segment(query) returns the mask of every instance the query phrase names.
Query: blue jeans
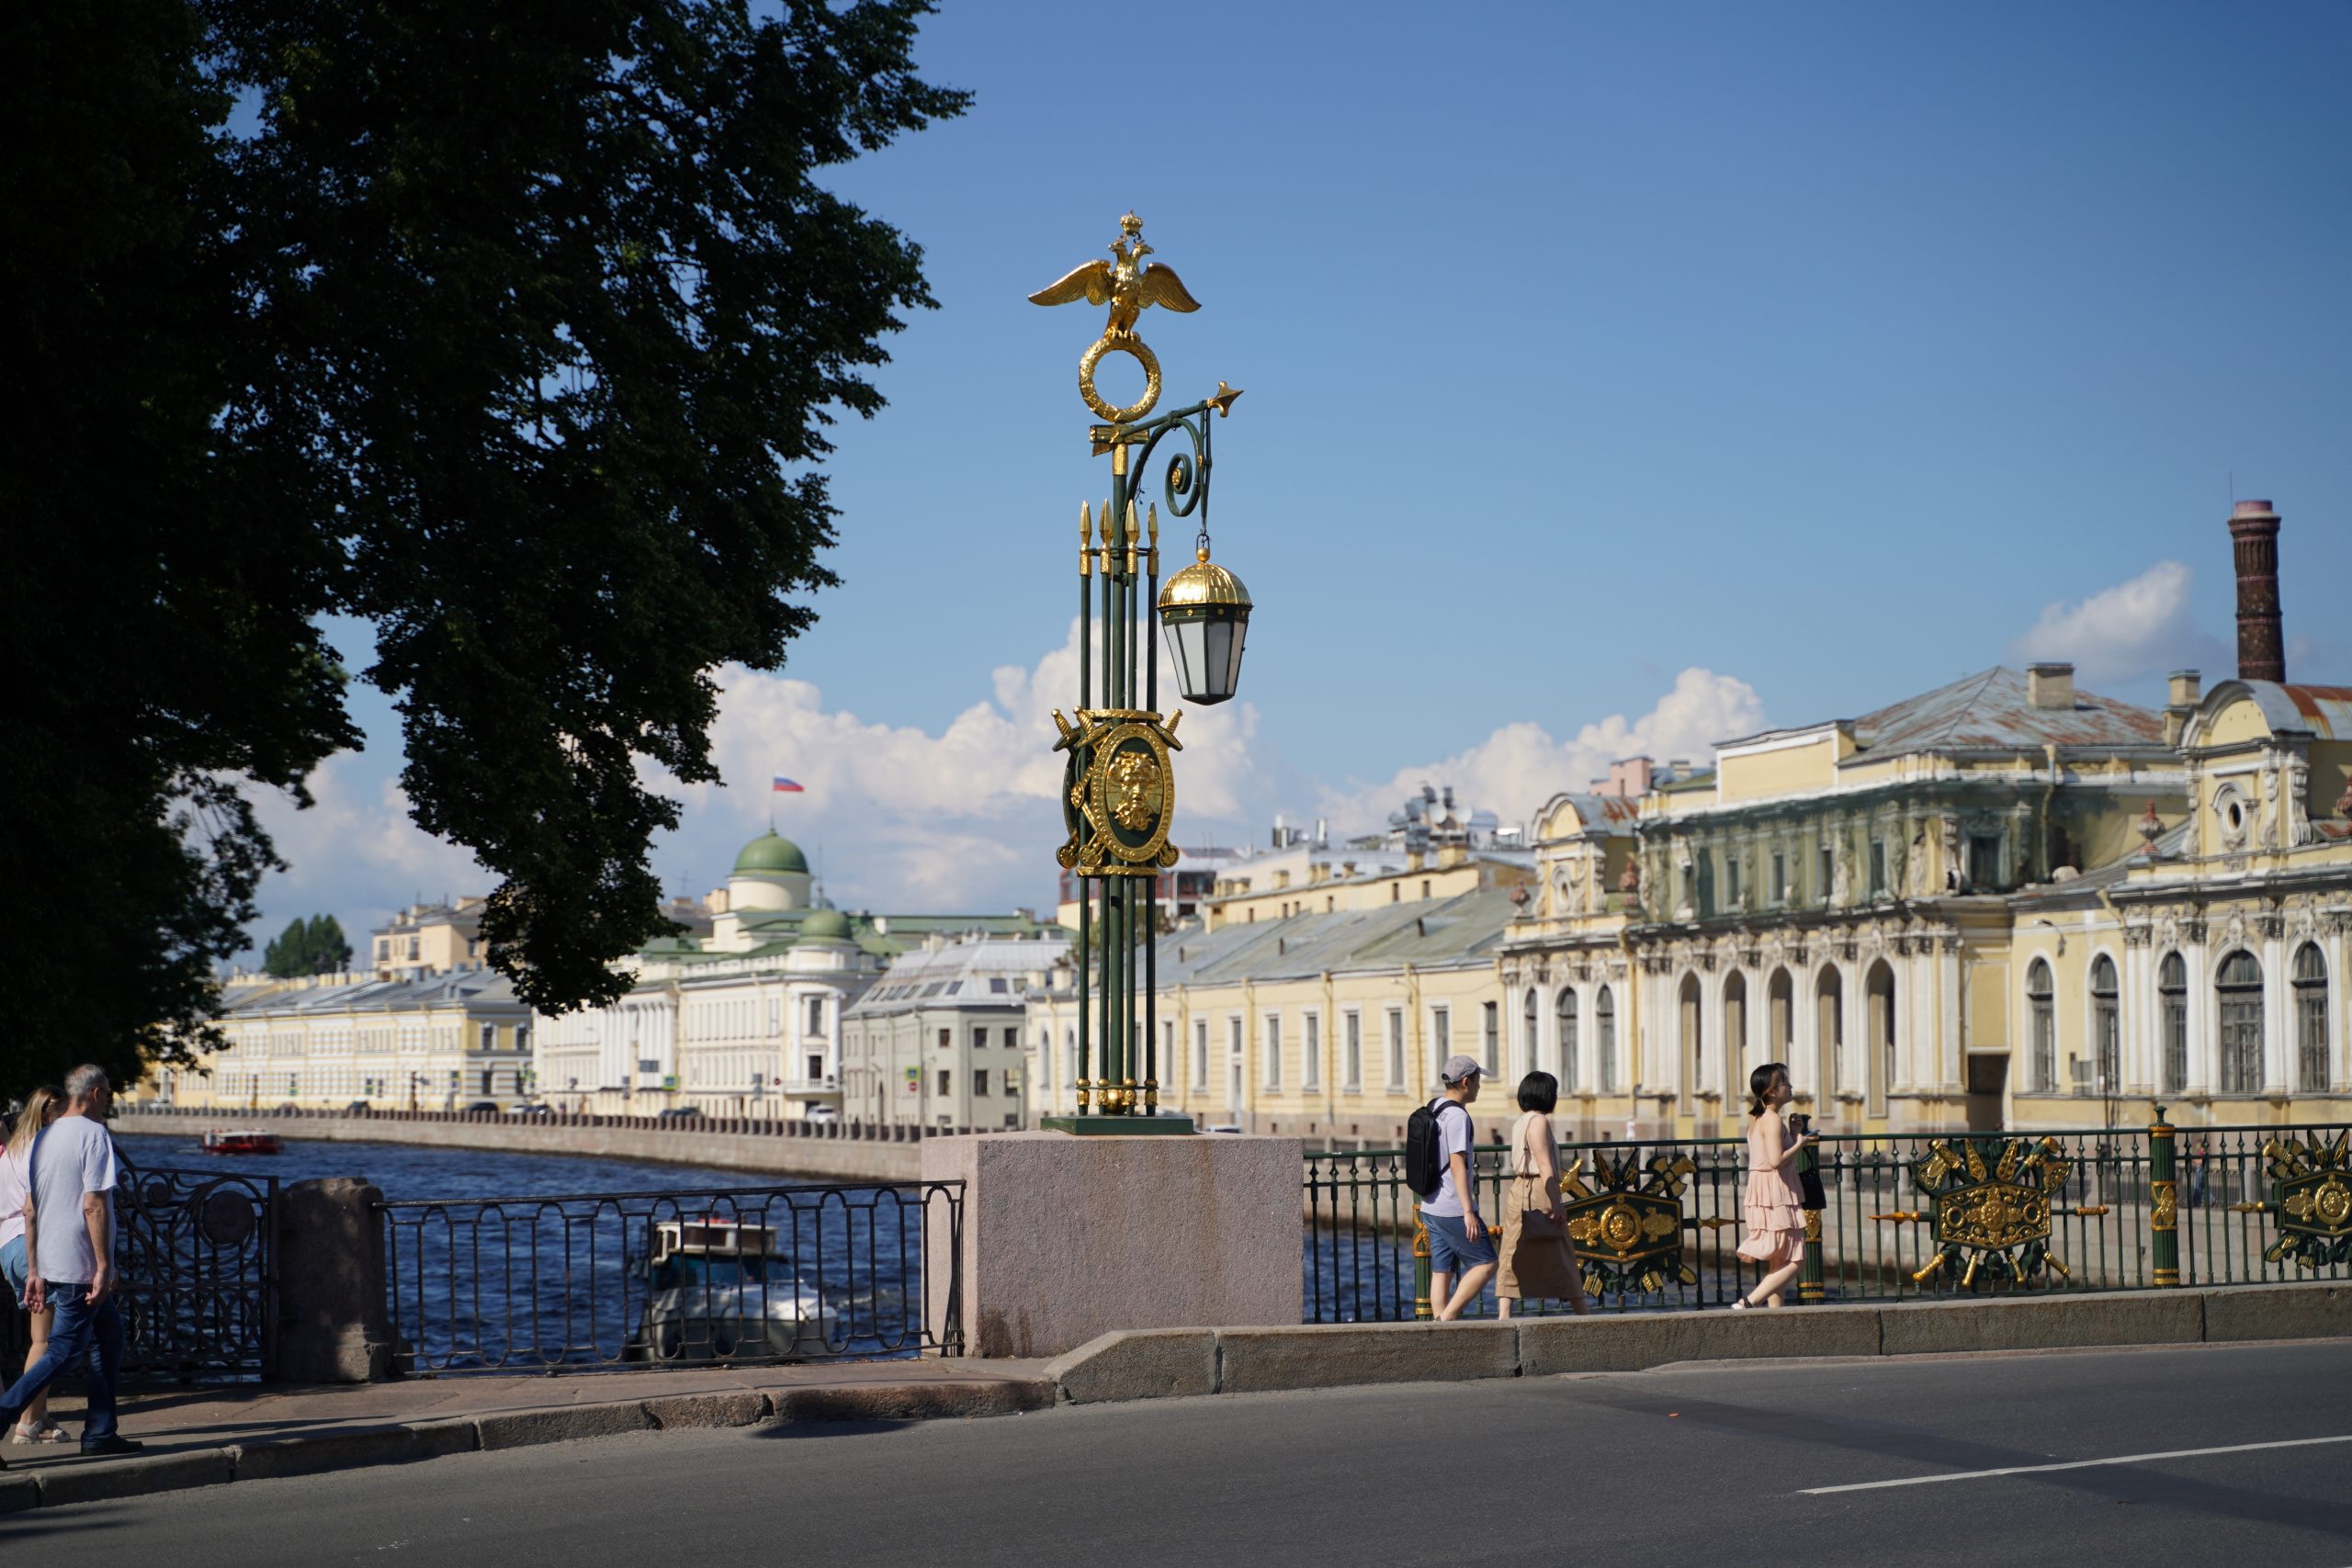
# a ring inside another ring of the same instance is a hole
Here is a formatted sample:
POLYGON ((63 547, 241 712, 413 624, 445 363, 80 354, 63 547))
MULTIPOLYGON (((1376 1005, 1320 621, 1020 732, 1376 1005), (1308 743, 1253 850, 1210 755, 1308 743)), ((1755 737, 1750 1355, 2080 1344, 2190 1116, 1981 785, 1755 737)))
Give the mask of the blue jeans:
POLYGON ((87 1304, 87 1285, 52 1282, 47 1286, 47 1300, 56 1314, 44 1353, 0 1399, 0 1422, 14 1426, 29 1402, 46 1390, 54 1378, 87 1359, 87 1413, 80 1438, 84 1449, 106 1442, 117 1435, 116 1386, 125 1334, 115 1295, 111 1292, 94 1309, 87 1304))

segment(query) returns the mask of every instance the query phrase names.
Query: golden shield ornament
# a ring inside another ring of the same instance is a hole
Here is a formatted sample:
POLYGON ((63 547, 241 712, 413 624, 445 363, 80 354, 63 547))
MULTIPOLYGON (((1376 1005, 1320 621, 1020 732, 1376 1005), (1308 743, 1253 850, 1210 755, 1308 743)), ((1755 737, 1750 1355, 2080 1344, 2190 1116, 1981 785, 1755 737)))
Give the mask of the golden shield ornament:
POLYGON ((1064 733, 1057 746, 1070 752, 1064 781, 1065 821, 1070 837, 1057 855, 1061 864, 1085 876, 1149 875, 1176 863, 1178 851, 1167 841, 1175 806, 1171 751, 1182 748, 1173 734, 1177 715, 1163 722, 1159 715, 1144 710, 1080 710, 1076 727, 1055 716, 1064 733))

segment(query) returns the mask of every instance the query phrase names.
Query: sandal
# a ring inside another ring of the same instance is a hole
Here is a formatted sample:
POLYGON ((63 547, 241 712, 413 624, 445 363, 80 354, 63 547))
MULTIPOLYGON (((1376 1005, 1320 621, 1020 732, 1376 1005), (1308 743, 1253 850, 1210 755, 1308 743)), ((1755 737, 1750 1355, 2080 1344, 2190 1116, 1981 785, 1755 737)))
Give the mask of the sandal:
POLYGON ((13 1427, 10 1436, 11 1442, 17 1445, 62 1444, 71 1440, 68 1433, 53 1421, 45 1420, 37 1427, 28 1428, 21 1425, 13 1427))

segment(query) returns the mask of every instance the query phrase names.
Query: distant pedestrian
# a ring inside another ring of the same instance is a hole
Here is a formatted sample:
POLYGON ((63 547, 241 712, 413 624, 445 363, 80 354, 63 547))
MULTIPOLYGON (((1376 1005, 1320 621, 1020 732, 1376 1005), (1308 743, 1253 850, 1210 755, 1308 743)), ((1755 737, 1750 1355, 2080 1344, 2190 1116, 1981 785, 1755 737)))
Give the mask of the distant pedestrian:
POLYGON ((1780 1308, 1786 1285, 1800 1272, 1804 1253, 1803 1194, 1794 1174, 1795 1156, 1814 1140, 1810 1133, 1791 1136, 1781 1111, 1794 1096, 1786 1065, 1769 1062, 1751 1072, 1747 1139, 1748 1174, 1743 1196, 1743 1227, 1747 1235, 1736 1250, 1738 1256, 1758 1263, 1766 1271, 1755 1288, 1731 1304, 1737 1311, 1764 1303, 1780 1308))
POLYGON ((1513 1302, 1526 1298, 1567 1300, 1579 1316, 1593 1311, 1583 1289, 1580 1266, 1566 1227, 1559 1154, 1550 1118, 1557 1104, 1558 1080, 1548 1073, 1534 1071, 1523 1077, 1516 1096, 1522 1112, 1510 1139, 1510 1179, 1505 1188, 1502 1236, 1496 1283, 1498 1319, 1510 1319, 1513 1302))
POLYGON ((2199 1137, 2189 1158, 2188 1205, 2192 1208, 2202 1208, 2207 1196, 2209 1155, 2209 1140, 2199 1137))
POLYGON ((102 1069, 86 1064, 67 1075, 64 1111, 41 1132, 28 1177, 34 1204, 28 1227, 28 1307, 53 1309, 55 1318, 45 1350, 0 1398, 0 1421, 16 1424, 58 1375, 87 1362, 87 1411, 80 1437, 84 1455, 107 1456, 138 1452, 144 1445, 121 1438, 117 1431, 116 1385, 125 1331, 115 1296, 113 1196, 119 1175, 115 1149, 104 1123, 111 1100, 110 1086, 102 1069))
POLYGON ((1476 1143, 1474 1126, 1467 1107, 1478 1096, 1484 1069, 1470 1055, 1454 1055, 1441 1068, 1442 1092, 1428 1107, 1434 1119, 1434 1152, 1438 1180, 1435 1195, 1420 1203, 1420 1217, 1429 1239, 1433 1313, 1438 1321, 1453 1321, 1477 1298, 1496 1269, 1497 1256, 1486 1222, 1478 1211, 1472 1163, 1476 1143))
MULTIPOLYGON (((40 1134, 53 1118, 62 1099, 62 1090, 46 1085, 30 1090, 14 1122, 4 1151, 0 1151, 0 1272, 9 1297, 22 1304, 30 1288, 28 1219, 30 1159, 40 1134)), ((45 1393, 27 1404, 23 1416, 10 1430, 9 1440, 17 1444, 65 1442, 69 1435, 47 1417, 47 1397, 45 1393)), ((53 1309, 29 1312, 29 1336, 26 1365, 38 1361, 46 1348, 53 1319, 53 1309)))

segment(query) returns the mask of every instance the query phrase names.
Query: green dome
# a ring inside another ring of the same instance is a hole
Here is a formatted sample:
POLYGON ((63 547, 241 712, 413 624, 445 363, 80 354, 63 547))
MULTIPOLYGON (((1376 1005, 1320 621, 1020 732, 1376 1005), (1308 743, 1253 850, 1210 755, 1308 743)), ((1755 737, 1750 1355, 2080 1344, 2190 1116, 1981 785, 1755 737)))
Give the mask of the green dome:
POLYGON ((803 940, 849 940, 852 933, 849 919, 837 909, 826 908, 813 910, 801 921, 798 933, 803 940))
POLYGON ((797 845, 771 830, 746 844, 738 856, 733 867, 734 874, 808 874, 808 867, 805 856, 797 845))

